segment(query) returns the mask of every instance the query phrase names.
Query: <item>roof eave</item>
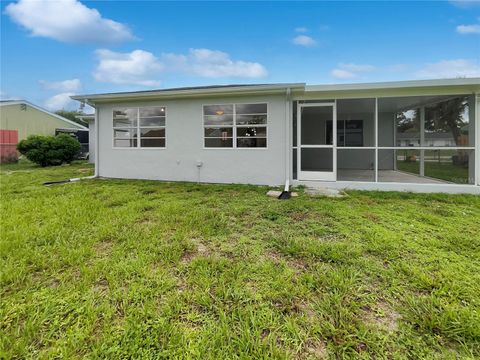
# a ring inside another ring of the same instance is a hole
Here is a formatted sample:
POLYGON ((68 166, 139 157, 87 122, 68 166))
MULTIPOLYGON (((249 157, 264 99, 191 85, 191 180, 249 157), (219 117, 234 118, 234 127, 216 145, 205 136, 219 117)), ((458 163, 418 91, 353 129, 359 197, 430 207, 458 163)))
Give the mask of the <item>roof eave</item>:
POLYGON ((71 96, 72 99, 85 102, 91 105, 95 103, 145 99, 164 99, 186 97, 184 98, 193 97, 224 96, 246 95, 265 94, 279 94, 284 93, 288 88, 292 91, 298 91, 303 92, 305 87, 305 83, 291 83, 293 84, 249 86, 243 86, 227 88, 196 89, 164 91, 166 90, 155 91, 135 92, 104 94, 79 95, 71 96))
POLYGON ((445 79, 423 80, 412 80, 404 81, 386 82, 364 83, 341 84, 323 85, 307 85, 304 92, 340 91, 371 90, 394 89, 417 88, 428 88, 446 86, 459 86, 470 87, 479 91, 480 89, 480 78, 457 78, 453 79, 445 79))

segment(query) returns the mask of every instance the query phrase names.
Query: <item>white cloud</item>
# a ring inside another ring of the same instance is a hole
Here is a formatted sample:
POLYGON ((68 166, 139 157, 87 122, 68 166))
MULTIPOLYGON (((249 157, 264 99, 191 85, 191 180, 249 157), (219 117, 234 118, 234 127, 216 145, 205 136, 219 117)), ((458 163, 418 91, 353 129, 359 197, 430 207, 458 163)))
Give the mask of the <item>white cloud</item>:
POLYGON ((74 101, 69 97, 74 95, 74 93, 70 92, 64 92, 66 93, 61 93, 53 96, 47 99, 44 104, 46 108, 52 111, 55 111, 65 109, 72 110, 78 108, 78 102, 74 101))
POLYGON ((353 72, 369 72, 375 70, 375 67, 371 65, 365 64, 345 63, 339 63, 338 67, 345 70, 353 72))
POLYGON ((168 54, 164 54, 162 58, 170 71, 180 71, 204 77, 209 77, 213 78, 222 77, 232 77, 255 78, 267 76, 268 72, 262 64, 255 62, 250 62, 239 60, 232 60, 228 54, 222 51, 206 49, 190 49, 188 55, 168 54))
POLYGON ((458 7, 463 8, 470 8, 478 6, 480 6, 480 1, 478 0, 450 0, 450 3, 458 7))
POLYGON ((99 59, 99 63, 94 73, 94 78, 98 81, 119 84, 129 84, 147 86, 158 86, 160 82, 157 77, 162 73, 183 73, 212 78, 227 77, 256 78, 265 76, 269 73, 262 64, 255 62, 250 62, 239 60, 232 60, 228 54, 222 51, 206 49, 190 49, 187 54, 166 53, 158 57, 151 53, 143 50, 136 50, 129 53, 119 53, 108 50, 97 50, 97 55, 99 59))
POLYGON ((480 34, 480 25, 460 25, 456 27, 456 31, 461 34, 480 34))
POLYGON ((157 57, 151 53, 143 50, 135 50, 129 53, 120 53, 104 49, 96 50, 96 52, 99 62, 94 72, 94 77, 96 81, 118 84, 129 84, 147 86, 157 86, 161 83, 153 78, 164 68, 157 57))
POLYGON ((0 100, 6 101, 9 100, 17 100, 20 98, 18 97, 12 96, 9 94, 3 91, 0 91, 0 100))
POLYGON ((331 71, 331 76, 338 79, 348 79, 355 78, 357 75, 349 71, 336 68, 331 71))
POLYGON ((19 0, 18 2, 7 5, 5 11, 11 18, 15 22, 29 30, 32 36, 45 37, 68 43, 98 43, 103 44, 116 43, 128 40, 132 40, 134 38, 127 26, 118 22, 109 19, 103 18, 97 10, 89 8, 76 0, 57 0, 53 1, 45 0, 19 0))
POLYGON ((374 66, 366 64, 344 63, 339 63, 336 68, 331 71, 331 76, 338 79, 350 79, 358 77, 362 73, 371 72, 377 69, 374 66))
POLYGON ((305 27, 298 27, 294 29, 296 33, 297 32, 300 33, 304 33, 308 31, 309 30, 305 27))
POLYGON ((306 47, 312 47, 316 45, 316 41, 311 37, 306 35, 298 35, 292 39, 292 42, 296 45, 298 45, 306 47))
POLYGON ((47 90, 53 90, 67 92, 75 92, 80 90, 82 86, 81 81, 78 79, 70 79, 72 80, 68 80, 53 82, 42 80, 39 81, 43 88, 47 90))
POLYGON ((416 77, 421 78, 447 78, 470 77, 480 77, 480 65, 476 62, 466 59, 456 59, 454 60, 444 60, 434 63, 430 63, 415 73, 416 77))

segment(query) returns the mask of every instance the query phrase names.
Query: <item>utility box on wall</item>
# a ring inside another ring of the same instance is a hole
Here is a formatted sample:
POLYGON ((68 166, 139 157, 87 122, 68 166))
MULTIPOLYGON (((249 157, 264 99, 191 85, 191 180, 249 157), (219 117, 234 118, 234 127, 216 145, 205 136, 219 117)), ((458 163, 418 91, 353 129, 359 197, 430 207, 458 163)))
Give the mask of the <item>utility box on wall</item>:
POLYGON ((18 161, 18 156, 16 147, 18 143, 18 130, 0 130, 0 163, 4 164, 5 163, 13 163, 18 161))

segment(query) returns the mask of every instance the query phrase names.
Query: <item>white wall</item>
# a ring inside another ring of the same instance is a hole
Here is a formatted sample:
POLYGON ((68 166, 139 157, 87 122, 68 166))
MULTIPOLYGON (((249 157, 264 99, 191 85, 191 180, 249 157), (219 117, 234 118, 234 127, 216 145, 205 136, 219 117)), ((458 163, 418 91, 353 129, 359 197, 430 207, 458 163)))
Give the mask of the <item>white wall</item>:
POLYGON ((99 175, 104 177, 180 181, 194 181, 218 183, 243 183, 273 185, 283 184, 285 180, 286 146, 290 148, 290 144, 285 144, 285 109, 285 96, 279 95, 264 96, 192 99, 140 102, 127 102, 119 104, 97 104, 99 124, 99 151, 97 151, 99 175), (202 104, 244 103, 251 102, 268 102, 268 112, 267 148, 221 149, 204 149, 202 104), (112 143, 113 132, 112 127, 112 110, 117 107, 126 107, 130 106, 167 106, 166 131, 166 149, 113 148, 112 143), (199 160, 203 165, 199 170, 196 165, 199 160))

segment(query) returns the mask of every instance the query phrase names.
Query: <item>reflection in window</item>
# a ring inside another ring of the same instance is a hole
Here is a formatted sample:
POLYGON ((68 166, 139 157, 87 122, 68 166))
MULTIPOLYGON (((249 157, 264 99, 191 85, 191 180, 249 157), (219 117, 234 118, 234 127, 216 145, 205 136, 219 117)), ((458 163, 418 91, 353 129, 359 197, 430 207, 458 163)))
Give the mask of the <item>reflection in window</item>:
POLYGON ((165 147, 166 129, 166 107, 143 107, 141 108, 133 108, 117 109, 113 110, 113 143, 114 147, 122 148, 135 147, 146 147, 161 148, 165 147))
POLYGON ((214 148, 228 148, 267 147, 267 104, 228 104, 226 105, 206 105, 203 110, 204 126, 204 143, 205 147, 214 148))

